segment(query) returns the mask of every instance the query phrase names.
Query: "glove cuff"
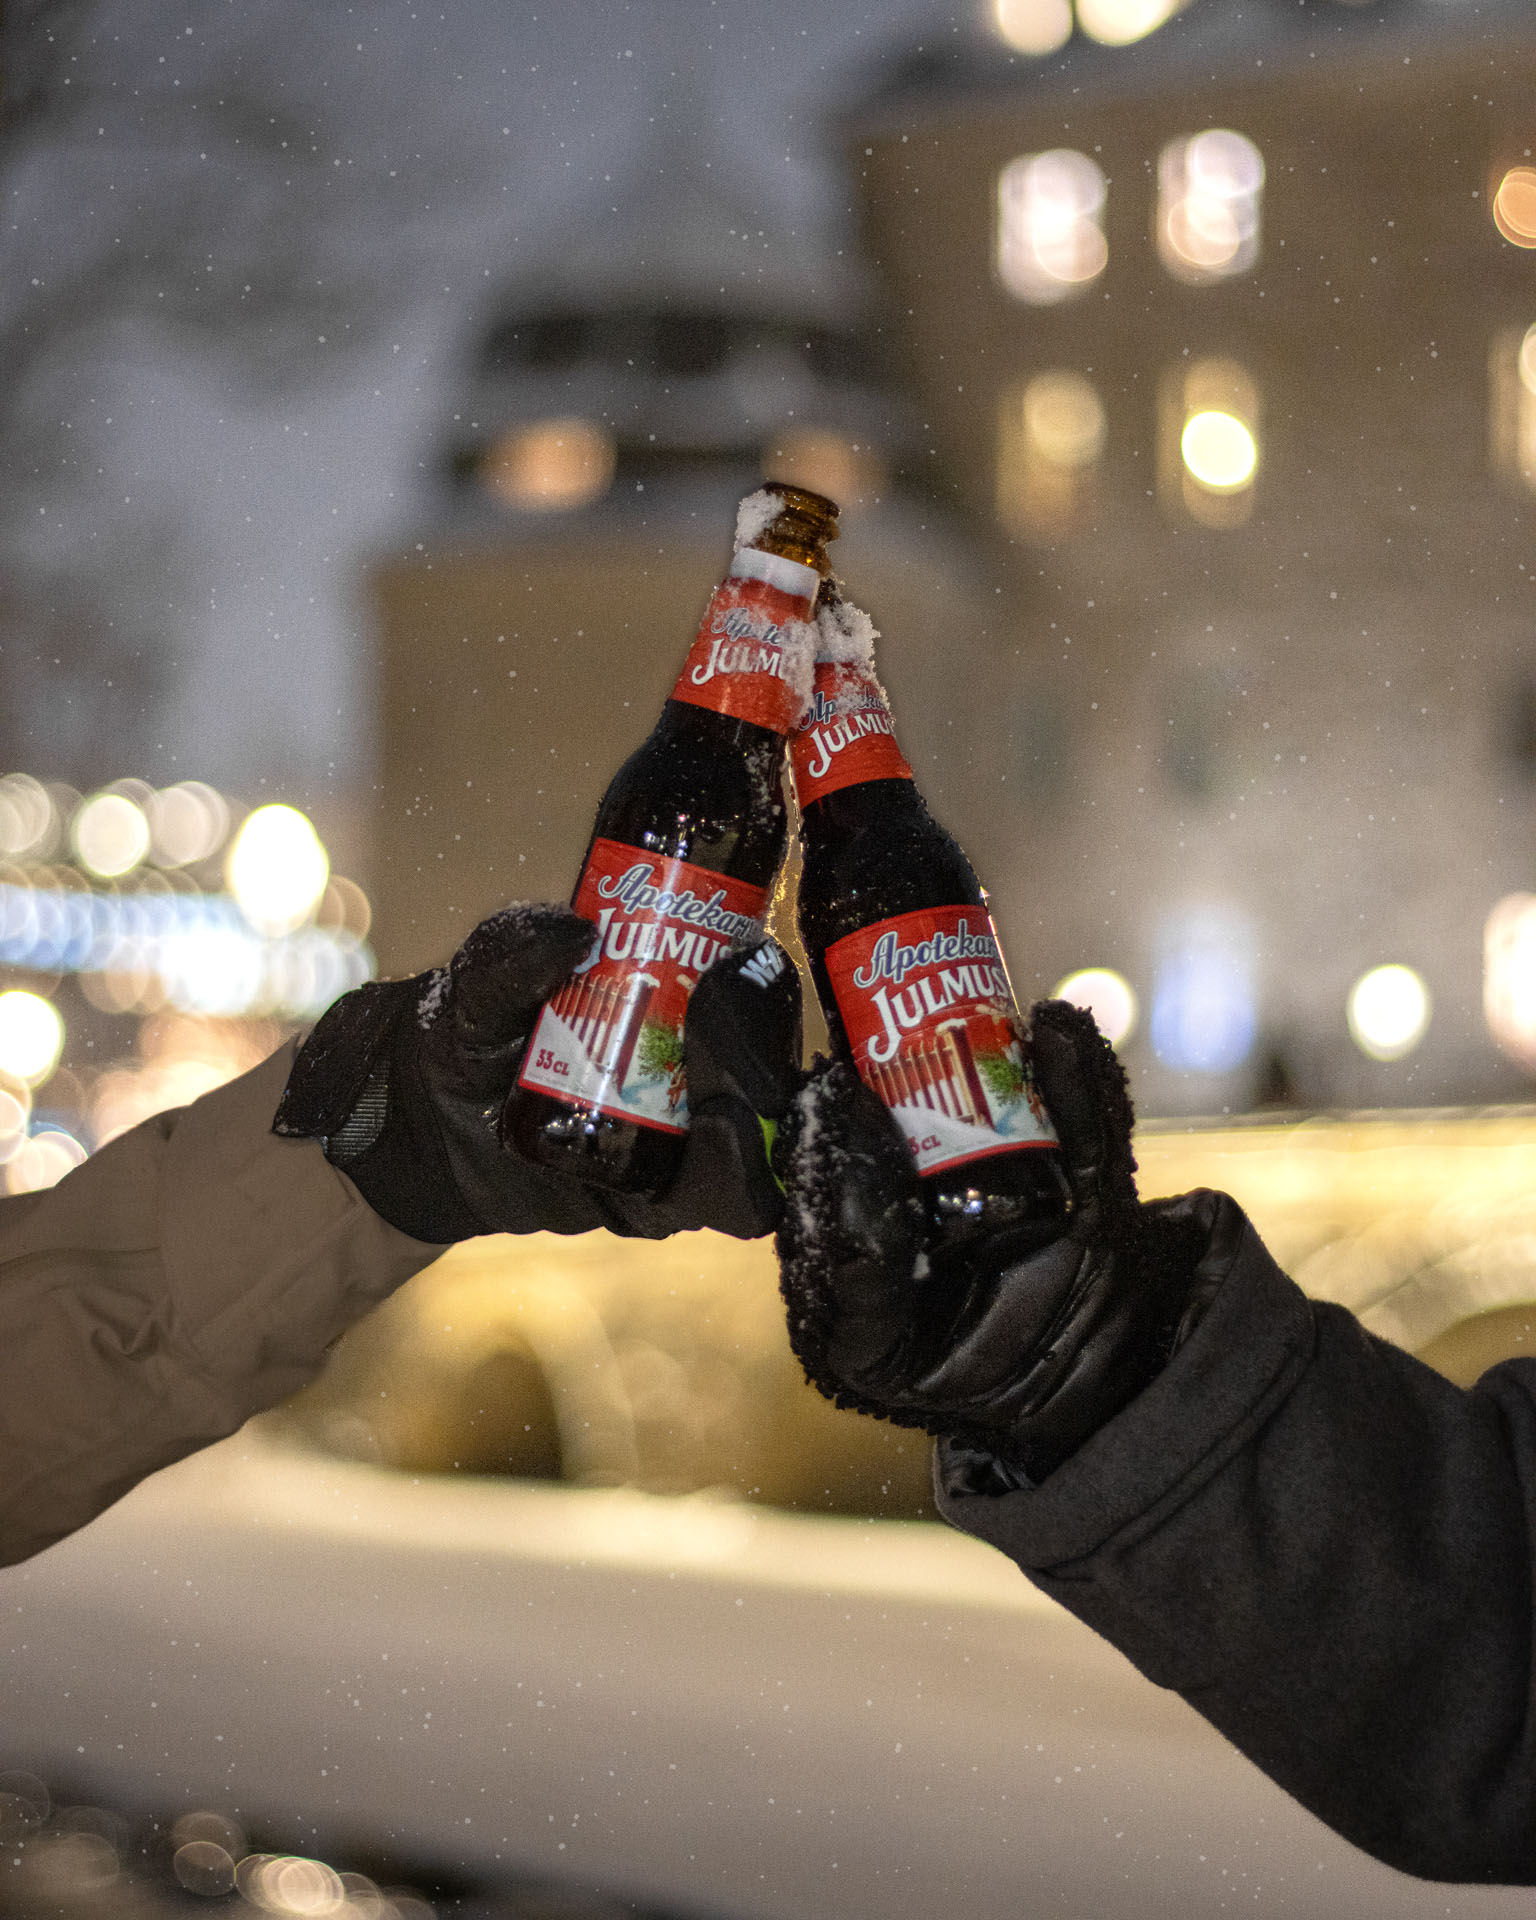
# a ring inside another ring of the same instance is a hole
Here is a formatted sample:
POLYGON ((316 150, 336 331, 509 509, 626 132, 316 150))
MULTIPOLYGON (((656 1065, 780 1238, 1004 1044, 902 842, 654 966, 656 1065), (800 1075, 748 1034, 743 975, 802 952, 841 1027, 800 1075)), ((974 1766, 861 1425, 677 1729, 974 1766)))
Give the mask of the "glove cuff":
POLYGON ((487 1231, 460 1197, 430 1094, 423 1084, 420 1054, 423 1033, 417 1014, 438 988, 441 975, 435 972, 396 981, 370 983, 339 999, 322 1018, 299 1051, 273 1121, 274 1134, 318 1139, 326 1158, 349 1177, 375 1212, 407 1235, 427 1243, 449 1244, 487 1231))

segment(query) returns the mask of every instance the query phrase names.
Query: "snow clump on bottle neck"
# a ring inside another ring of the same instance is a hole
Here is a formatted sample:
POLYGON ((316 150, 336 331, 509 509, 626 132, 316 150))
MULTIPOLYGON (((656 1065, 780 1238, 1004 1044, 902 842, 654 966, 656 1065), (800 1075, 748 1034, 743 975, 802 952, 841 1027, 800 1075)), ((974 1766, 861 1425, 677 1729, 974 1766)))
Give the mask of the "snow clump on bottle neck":
POLYGON ((753 544, 776 518, 784 506, 782 497, 766 488, 760 488, 742 499, 739 504, 735 532, 735 546, 737 550, 753 544))
POLYGON ((814 685, 814 668, 819 655, 818 623, 814 620, 790 620, 780 631, 786 682, 794 693, 797 703, 793 726, 798 727, 810 710, 814 685))
POLYGON ((818 663, 829 663, 873 669, 874 643, 880 636, 868 614, 847 600, 832 597, 819 607, 816 618, 816 659, 818 663))
MULTIPOLYGON (((786 682, 796 696, 797 705, 793 725, 798 726, 810 709, 816 661, 823 657, 818 618, 813 616, 810 620, 789 622, 781 630, 780 639, 784 660, 786 682)), ((785 502, 780 494, 767 488, 760 488, 740 500, 735 530, 736 551, 754 544, 783 510, 785 502)))

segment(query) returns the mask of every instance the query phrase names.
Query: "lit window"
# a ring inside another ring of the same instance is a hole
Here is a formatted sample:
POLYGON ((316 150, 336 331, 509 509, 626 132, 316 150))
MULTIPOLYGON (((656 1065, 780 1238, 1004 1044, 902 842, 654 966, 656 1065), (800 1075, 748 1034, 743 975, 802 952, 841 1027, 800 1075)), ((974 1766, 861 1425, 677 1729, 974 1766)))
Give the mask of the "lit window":
POLYGON ((614 475, 615 451, 611 436, 593 423, 579 418, 556 418, 511 431, 491 449, 480 470, 486 485, 507 504, 524 510, 543 511, 569 510, 591 503, 606 491, 614 475))
POLYGON ((1038 56, 1054 51, 1070 38, 1073 26, 1071 0, 994 0, 994 16, 1000 37, 1016 51, 1038 56))
POLYGON ((1496 336, 1490 355, 1490 458, 1495 471, 1508 481, 1536 493, 1536 325, 1523 330, 1509 329, 1496 336))
POLYGON ((1160 28, 1185 4, 1187 0, 1077 0, 1078 23, 1083 33, 1106 45, 1127 45, 1143 38, 1160 28))
POLYGON ((1248 520, 1259 461, 1259 397, 1253 381, 1235 362, 1212 358, 1176 368, 1164 381, 1160 409, 1159 478, 1165 506, 1181 507, 1202 523, 1214 527, 1237 527, 1248 520))
POLYGON ((764 449, 764 471, 773 479, 809 489, 833 498, 843 510, 877 504, 884 484, 884 463, 872 448, 830 431, 806 429, 771 440, 764 449))
POLYGON ((1106 412, 1093 386, 1080 374, 1066 370, 1041 373, 1022 387, 1006 388, 1000 401, 997 479, 997 507, 1000 523, 1010 531, 1029 537, 1052 539, 1072 530, 1091 506, 1107 430, 1106 412))
POLYGON ((1500 1046, 1529 1069, 1536 1070, 1536 895, 1521 893, 1505 897, 1492 909, 1484 929, 1484 1012, 1489 1031, 1500 1046))
POLYGON ((1032 304, 1053 303, 1081 292, 1106 266, 1107 248, 1102 224, 1106 187, 1103 171, 1087 155, 1067 148, 1016 158, 1001 173, 998 184, 997 272, 1007 291, 1032 304))
POLYGON ((1492 197, 1491 208, 1493 219, 1500 233, 1514 245, 1527 249, 1536 248, 1536 168, 1522 166, 1512 168, 1505 173, 1492 197))
POLYGON ((1236 276, 1252 268, 1258 257, 1264 163, 1258 148, 1242 134, 1222 129, 1212 129, 1165 145, 1160 157, 1157 241, 1161 261, 1174 276, 1195 285, 1236 276))

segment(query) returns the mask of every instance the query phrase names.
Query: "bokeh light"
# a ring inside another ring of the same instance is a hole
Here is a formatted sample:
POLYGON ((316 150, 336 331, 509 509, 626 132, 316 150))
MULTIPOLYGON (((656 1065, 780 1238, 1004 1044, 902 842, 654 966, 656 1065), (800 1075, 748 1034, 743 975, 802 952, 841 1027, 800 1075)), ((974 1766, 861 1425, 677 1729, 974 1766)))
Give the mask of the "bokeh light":
POLYGON ((119 878, 139 865, 150 850, 151 828, 142 808, 119 791, 96 794, 78 809, 71 823, 70 838, 81 865, 98 878, 119 878))
POLYGON ((177 1847, 172 1859, 172 1871, 179 1884, 188 1891, 202 1897, 215 1898, 230 1893, 235 1885, 235 1860, 224 1846, 213 1840, 191 1840, 177 1847))
POLYGON ((1232 492, 1249 484, 1255 473, 1258 455, 1256 439, 1248 426, 1234 415, 1218 409, 1208 409, 1193 414, 1184 426, 1180 442, 1181 456, 1189 475, 1201 486, 1215 492, 1232 492))
POLYGON ((1516 893, 1499 900, 1489 915, 1484 930, 1484 1014, 1490 1032, 1499 1045, 1527 1067, 1536 1070, 1536 894, 1516 893))
POLYGON ((312 824, 302 812, 283 804, 263 806, 248 816, 232 844, 226 867, 226 879, 243 916, 252 927, 271 936, 292 932, 307 921, 323 897, 329 874, 329 860, 312 824))
POLYGON ((1159 1059, 1176 1070, 1223 1074, 1241 1066, 1253 1047, 1257 1026, 1249 929, 1231 912, 1212 910, 1192 912, 1169 929, 1153 992, 1148 1036, 1159 1059))
POLYGON ((270 1913, 300 1920, 315 1920, 344 1911, 348 1894, 337 1871, 319 1860, 296 1856, 251 1855, 241 1862, 237 1874, 240 1891, 248 1902, 270 1913))
POLYGON ((152 796, 147 808, 152 838, 152 857, 159 866, 173 868, 194 864, 212 857, 223 844, 230 822, 228 802, 214 788, 200 781, 182 781, 152 796))
POLYGON ((41 1191, 55 1185, 88 1157, 87 1149, 69 1133, 59 1129, 45 1129, 31 1136, 4 1166, 6 1190, 13 1194, 41 1191))
POLYGON ((1536 248, 1536 168, 1518 165, 1505 173, 1493 197, 1492 212, 1495 223, 1503 237, 1514 245, 1527 249, 1536 248))
POLYGON ((1090 381, 1073 371, 1061 370, 1039 374, 1028 383, 1023 394, 1024 425, 1028 450, 1053 466, 1074 469, 1092 465, 1102 453, 1107 432, 1107 416, 1102 402, 1090 381))
POLYGON ((1347 998, 1347 1017, 1350 1034, 1361 1051, 1380 1062, 1400 1059, 1417 1046, 1429 1025, 1431 1005, 1427 984, 1413 968, 1398 964, 1386 964, 1370 969, 1356 981, 1347 998))
POLYGON ((1249 270, 1258 258, 1260 207, 1265 167, 1258 148, 1242 134, 1226 129, 1211 129, 1164 146, 1159 161, 1158 249, 1164 265, 1179 279, 1198 284, 1219 280, 1249 270))
POLYGON ((40 782, 24 774, 12 774, 0 779, 0 854, 17 857, 46 855, 56 835, 57 822, 53 800, 40 782))
POLYGON ((56 1066, 64 1043, 64 1024, 53 1003, 23 988, 0 992, 0 1071, 34 1088, 46 1080, 56 1066))
POLYGON ((1137 999, 1129 982, 1116 970, 1104 968, 1088 968, 1071 973, 1057 984, 1052 997, 1065 1000, 1090 1012, 1101 1033, 1113 1045, 1118 1046, 1128 1039, 1135 1027, 1138 1011, 1137 999))
POLYGON ((1073 27, 1071 0, 994 0, 994 21, 1000 37, 1016 51, 1035 56, 1047 54, 1064 45, 1071 35, 1073 27))
POLYGON ((1184 5, 1184 0, 1077 0, 1078 23, 1085 34, 1106 45, 1127 45, 1145 37, 1166 23, 1184 5))
POLYGON ((1057 149, 1013 159, 999 174, 996 267, 1003 285, 1018 298, 1034 304, 1048 304, 1082 291, 1106 266, 1108 254, 1102 223, 1107 183, 1101 169, 1088 155, 1071 149, 1057 149))
POLYGON ((617 454, 611 434, 595 423, 578 417, 562 417, 534 423, 508 432, 487 454, 480 472, 487 487, 508 505, 531 511, 568 511, 590 503, 607 491, 613 476, 617 454))
POLYGON ((774 478, 836 498, 844 512, 877 502, 885 481, 884 464, 872 448, 842 435, 819 429, 806 429, 781 435, 764 449, 764 467, 774 478))
POLYGON ((19 1152, 27 1137, 31 1108, 30 1088, 21 1080, 0 1080, 0 1166, 6 1165, 19 1152))

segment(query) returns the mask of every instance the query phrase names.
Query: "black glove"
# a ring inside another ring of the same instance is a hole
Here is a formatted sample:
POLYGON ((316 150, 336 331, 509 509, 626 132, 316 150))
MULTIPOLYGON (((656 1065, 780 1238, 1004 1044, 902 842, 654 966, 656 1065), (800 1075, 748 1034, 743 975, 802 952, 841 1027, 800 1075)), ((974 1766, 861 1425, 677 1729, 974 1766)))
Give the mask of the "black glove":
POLYGON ((1199 1309, 1193 1273, 1208 1236, 1199 1196, 1144 1207, 1136 1197, 1131 1136, 1133 1116, 1123 1069, 1089 1014, 1063 1001, 1045 1001, 1031 1010, 1036 1081, 1058 1131, 1074 1204, 1067 1233, 1029 1258, 1014 1260, 993 1242, 929 1268, 915 1165, 888 1111, 846 1063, 814 1071, 782 1134, 787 1207, 778 1242, 791 1343, 811 1382, 839 1404, 949 1438, 997 1466, 990 1492, 1039 1482, 1156 1375, 1199 1309))
POLYGON ((589 952, 596 929, 563 906, 519 904, 477 926, 447 966, 406 980, 370 983, 344 996, 324 1015, 300 1051, 273 1124, 278 1134, 319 1138, 330 1161, 349 1175, 378 1214, 416 1239, 444 1244, 490 1232, 581 1232, 602 1226, 622 1235, 658 1238, 682 1229, 707 1226, 745 1239, 770 1232, 780 1218, 783 1196, 770 1170, 764 1141, 800 1084, 800 990, 797 976, 772 942, 728 954, 703 976, 691 999, 684 1034, 690 1125, 679 1174, 665 1193, 653 1199, 602 1189, 526 1162, 499 1138, 499 1122, 539 1008, 589 952))

